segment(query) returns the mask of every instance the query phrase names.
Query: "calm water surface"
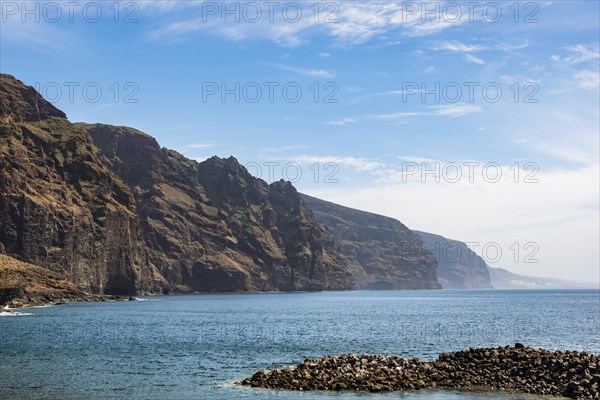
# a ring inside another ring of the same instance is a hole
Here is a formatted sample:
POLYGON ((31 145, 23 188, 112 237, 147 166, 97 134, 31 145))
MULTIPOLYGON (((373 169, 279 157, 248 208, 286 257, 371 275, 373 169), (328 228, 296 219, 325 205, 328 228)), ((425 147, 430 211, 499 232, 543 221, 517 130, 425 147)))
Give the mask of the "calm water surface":
POLYGON ((473 347, 510 345, 518 341, 529 346, 600 353, 600 293, 596 290, 510 291, 369 291, 321 293, 229 295, 194 295, 149 297, 139 302, 81 303, 26 310, 32 315, 0 318, 0 399, 93 399, 162 400, 258 398, 265 399, 444 399, 532 399, 523 395, 434 391, 384 394, 354 394, 283 392, 238 387, 233 383, 259 370, 295 365, 310 357, 344 353, 384 353, 432 360, 441 353, 473 347))

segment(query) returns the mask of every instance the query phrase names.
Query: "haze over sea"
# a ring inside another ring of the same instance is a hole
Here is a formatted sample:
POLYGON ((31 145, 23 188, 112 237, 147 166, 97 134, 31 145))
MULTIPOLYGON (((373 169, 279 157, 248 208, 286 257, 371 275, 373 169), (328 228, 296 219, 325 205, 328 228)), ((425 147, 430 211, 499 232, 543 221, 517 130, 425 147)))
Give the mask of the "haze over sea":
POLYGON ((0 319, 0 399, 108 399, 112 398, 143 399, 220 399, 243 398, 289 399, 352 398, 453 399, 527 399, 526 395, 437 391, 385 394, 292 393, 239 387, 233 383, 259 370, 295 365, 306 358, 353 352, 377 354, 385 353, 434 360, 440 353, 474 347, 503 346, 521 342, 529 346, 600 353, 600 297, 597 290, 534 290, 512 291, 491 290, 447 291, 369 291, 322 293, 241 294, 211 294, 149 297, 137 302, 79 303, 26 310, 32 315, 0 319))

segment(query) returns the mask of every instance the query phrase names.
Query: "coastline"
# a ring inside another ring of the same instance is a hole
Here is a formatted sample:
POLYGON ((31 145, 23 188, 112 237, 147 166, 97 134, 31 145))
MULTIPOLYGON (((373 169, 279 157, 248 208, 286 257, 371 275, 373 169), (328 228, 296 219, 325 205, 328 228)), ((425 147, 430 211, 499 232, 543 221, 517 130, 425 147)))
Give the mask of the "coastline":
POLYGON ((0 310, 8 310, 44 307, 56 305, 63 305, 68 303, 83 302, 104 302, 127 301, 138 301, 137 297, 131 296, 109 295, 100 295, 86 294, 73 296, 69 295, 65 297, 56 297, 55 294, 44 293, 26 294, 22 297, 12 299, 6 304, 0 303, 0 310))

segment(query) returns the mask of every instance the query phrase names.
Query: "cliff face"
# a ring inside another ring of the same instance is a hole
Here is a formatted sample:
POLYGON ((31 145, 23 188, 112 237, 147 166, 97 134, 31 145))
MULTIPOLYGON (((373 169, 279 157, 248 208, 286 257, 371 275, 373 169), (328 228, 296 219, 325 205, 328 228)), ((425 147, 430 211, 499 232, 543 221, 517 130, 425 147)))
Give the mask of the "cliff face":
POLYGON ((34 90, 9 75, 0 75, 0 243, 7 254, 60 273, 86 291, 93 293, 136 293, 170 291, 259 291, 282 290, 336 290, 353 288, 351 275, 329 231, 316 220, 291 184, 280 182, 270 185, 251 176, 234 158, 226 159, 213 158, 199 164, 173 151, 161 148, 153 138, 135 129, 102 125, 71 124, 63 113, 46 101, 34 90))
POLYGON ((215 157, 200 163, 187 159, 177 152, 161 148, 152 137, 133 129, 103 125, 79 125, 92 139, 104 164, 124 181, 135 196, 136 210, 141 219, 144 237, 151 263, 157 266, 173 291, 266 291, 289 290, 336 290, 353 288, 351 276, 328 230, 317 222, 291 184, 278 182, 271 185, 253 177, 234 158, 222 159, 215 157))
POLYGON ((435 256, 438 262, 438 279, 444 288, 453 289, 478 289, 493 288, 490 279, 490 274, 486 262, 469 248, 465 243, 447 239, 441 236, 419 231, 413 231, 422 238, 426 246, 435 256))
POLYGON ((305 195, 301 195, 313 212, 316 218, 328 227, 341 247, 343 255, 352 269, 354 279, 358 288, 367 289, 431 289, 440 288, 436 274, 436 259, 424 246, 421 238, 397 220, 379 215, 352 209, 305 195))
POLYGON ((24 85, 12 76, 1 74, 0 80, 0 240, 6 253, 27 262, 42 266, 61 274, 88 292, 99 293, 127 293, 156 291, 160 283, 147 259, 140 223, 135 211, 134 199, 127 187, 104 167, 97 157, 89 137, 67 120, 65 114, 47 102, 32 88, 24 85))

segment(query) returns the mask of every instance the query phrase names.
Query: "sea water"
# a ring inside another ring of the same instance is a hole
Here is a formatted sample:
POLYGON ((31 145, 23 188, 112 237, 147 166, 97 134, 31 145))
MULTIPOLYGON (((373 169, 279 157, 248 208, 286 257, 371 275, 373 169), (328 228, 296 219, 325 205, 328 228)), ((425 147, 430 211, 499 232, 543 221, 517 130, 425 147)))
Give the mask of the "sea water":
POLYGON ((259 294, 207 294, 148 297, 135 302, 75 303, 44 308, 30 308, 25 315, 14 318, 0 318, 0 399, 91 399, 163 400, 255 398, 260 399, 446 399, 528 399, 532 396, 502 393, 467 393, 455 391, 426 391, 381 394, 277 391, 242 387, 234 383, 260 370, 293 366, 307 358, 346 353, 390 354, 433 361, 440 353, 470 348, 512 345, 516 342, 535 347, 600 353, 600 292, 596 290, 483 290, 461 291, 371 291, 259 294))

